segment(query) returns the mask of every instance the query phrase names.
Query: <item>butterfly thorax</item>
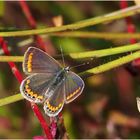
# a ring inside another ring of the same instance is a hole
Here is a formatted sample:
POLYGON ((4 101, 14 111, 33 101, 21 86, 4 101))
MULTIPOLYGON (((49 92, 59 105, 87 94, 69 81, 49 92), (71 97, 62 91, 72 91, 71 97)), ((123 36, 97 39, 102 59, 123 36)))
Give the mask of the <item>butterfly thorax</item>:
POLYGON ((64 70, 65 72, 69 72, 70 68, 69 66, 67 67, 65 67, 64 70))
POLYGON ((59 71, 54 79, 54 85, 59 85, 57 84, 61 83, 64 79, 65 81, 66 75, 69 71, 69 67, 65 67, 63 68, 59 71))
POLYGON ((56 76, 52 79, 48 89, 47 91, 47 95, 51 96, 54 92, 56 89, 57 91, 57 89, 62 83, 65 79, 66 77, 66 75, 69 71, 69 67, 64 67, 66 68, 62 68, 59 72, 57 72, 56 76))

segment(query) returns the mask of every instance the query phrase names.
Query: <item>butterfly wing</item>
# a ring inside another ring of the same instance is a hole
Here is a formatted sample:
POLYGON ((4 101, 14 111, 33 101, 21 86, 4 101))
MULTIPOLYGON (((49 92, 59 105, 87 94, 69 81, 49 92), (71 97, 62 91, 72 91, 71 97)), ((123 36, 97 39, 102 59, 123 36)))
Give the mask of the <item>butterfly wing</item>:
POLYGON ((30 76, 29 76, 25 79, 22 81, 20 88, 20 91, 24 98, 30 101, 31 102, 40 103, 44 102, 44 100, 50 96, 48 92, 47 94, 46 92, 49 87, 51 81, 54 77, 55 75, 52 73, 46 73, 48 74, 43 73, 43 74, 41 73, 39 74, 34 74, 30 76))
POLYGON ((54 73, 58 72, 61 68, 60 64, 53 58, 46 53, 41 50, 34 47, 31 47, 25 52, 24 56, 23 67, 23 71, 28 74, 33 73, 54 73))
POLYGON ((83 80, 76 74, 75 73, 70 71, 66 76, 65 83, 65 102, 66 104, 71 102, 75 99, 81 94, 83 90, 85 85, 83 80))
POLYGON ((64 92, 65 94, 64 87, 64 83, 62 80, 62 83, 57 86, 53 92, 52 96, 49 97, 44 103, 44 110, 47 115, 51 117, 53 117, 57 116, 62 109, 64 104, 64 92))

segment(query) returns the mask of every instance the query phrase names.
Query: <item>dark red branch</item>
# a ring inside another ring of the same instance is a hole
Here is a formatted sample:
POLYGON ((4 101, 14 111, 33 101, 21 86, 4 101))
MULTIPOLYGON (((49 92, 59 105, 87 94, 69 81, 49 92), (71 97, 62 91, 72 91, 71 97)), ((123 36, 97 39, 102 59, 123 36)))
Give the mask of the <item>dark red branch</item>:
MULTIPOLYGON (((35 19, 33 17, 27 4, 24 0, 19 0, 19 3, 26 18, 29 24, 32 29, 35 29, 37 26, 35 19)), ((53 138, 51 133, 49 129, 47 124, 46 124, 45 120, 42 115, 43 114, 39 113, 39 110, 35 104, 33 104, 32 107, 34 111, 34 112, 40 121, 41 124, 43 129, 44 129, 45 132, 47 136, 47 138, 51 139, 53 138)), ((45 43, 42 38, 38 35, 34 35, 34 38, 37 43, 38 43, 40 48, 46 50, 47 47, 45 43)))
MULTIPOLYGON (((136 29, 135 30, 135 25, 134 25, 131 17, 126 17, 125 19, 127 26, 127 32, 130 33, 134 33, 136 29)), ((121 0, 120 3, 121 10, 122 9, 124 9, 128 7, 128 5, 127 1, 123 0, 121 0)), ((132 38, 130 40, 131 45, 132 44, 133 44, 137 42, 136 39, 132 38)))
MULTIPOLYGON (((34 104, 32 108, 33 108, 33 110, 37 117, 40 122, 41 125, 44 130, 47 137, 48 138, 52 139, 51 133, 50 132, 48 128, 48 126, 40 111, 39 112, 39 107, 38 109, 37 105, 34 104)), ((19 82, 20 84, 22 82, 23 78, 20 72, 16 66, 14 62, 8 62, 9 65, 13 73, 19 82)), ((2 37, 0 37, 0 45, 2 48, 5 55, 10 55, 10 50, 9 52, 7 44, 2 37)))
MULTIPOLYGON (((35 29, 37 26, 35 19, 33 17, 27 4, 24 0, 19 0, 19 3, 25 16, 26 17, 29 24, 32 29, 35 29)), ((33 36, 35 37, 35 41, 40 45, 38 46, 44 50, 47 48, 45 43, 42 38, 38 35, 33 36)))
MULTIPOLYGON (((127 26, 127 32, 130 33, 134 33, 136 30, 135 25, 134 25, 131 17, 126 17, 125 19, 127 26)), ((121 10, 122 9, 129 7, 128 6, 128 2, 125 0, 121 0, 120 3, 121 10)), ((140 62, 140 58, 135 60, 132 62, 133 67, 134 66, 139 66, 140 62)), ((137 42, 138 41, 134 38, 131 38, 130 41, 131 44, 133 44, 137 42)))
MULTIPOLYGON (((9 65, 11 69, 17 80, 21 83, 23 79, 23 78, 20 72, 17 68, 14 62, 8 62, 9 65)), ((6 43, 2 37, 0 37, 0 46, 1 46, 3 51, 5 55, 10 55, 10 52, 9 51, 6 43)))
POLYGON ((50 132, 48 125, 47 125, 45 120, 38 107, 36 104, 32 104, 32 108, 35 114, 38 118, 41 124, 41 125, 43 128, 48 139, 53 139, 52 134, 50 132))
POLYGON ((25 1, 19 0, 19 2, 23 12, 24 12, 24 14, 26 17, 29 24, 32 28, 36 28, 36 23, 30 11, 28 6, 25 1))

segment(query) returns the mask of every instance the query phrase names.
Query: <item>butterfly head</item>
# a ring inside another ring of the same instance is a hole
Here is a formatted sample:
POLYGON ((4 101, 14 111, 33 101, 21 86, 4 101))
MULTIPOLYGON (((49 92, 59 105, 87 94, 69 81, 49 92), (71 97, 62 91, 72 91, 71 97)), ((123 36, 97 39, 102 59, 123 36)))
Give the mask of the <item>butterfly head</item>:
POLYGON ((68 66, 63 69, 67 72, 69 72, 70 68, 69 66, 68 66))

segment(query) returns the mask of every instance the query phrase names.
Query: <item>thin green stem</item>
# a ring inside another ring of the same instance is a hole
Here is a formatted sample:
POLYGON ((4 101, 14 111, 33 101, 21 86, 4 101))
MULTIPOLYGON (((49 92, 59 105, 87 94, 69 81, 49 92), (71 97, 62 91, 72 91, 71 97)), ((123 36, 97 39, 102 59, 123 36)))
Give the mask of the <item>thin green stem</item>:
MULTIPOLYGON (((98 58, 112 55, 121 53, 130 52, 138 50, 140 50, 140 43, 137 43, 135 44, 122 46, 113 48, 99 50, 91 51, 82 52, 70 53, 67 55, 69 56, 73 59, 83 59, 91 57, 95 57, 98 58)), ((0 62, 23 62, 24 58, 23 56, 0 56, 0 62)))
POLYGON ((69 32, 65 32, 51 33, 48 35, 52 36, 63 37, 72 37, 76 38, 74 37, 83 38, 94 38, 109 39, 123 39, 121 38, 125 39, 128 39, 133 38, 140 39, 140 33, 132 33, 134 34, 130 33, 117 33, 101 32, 95 32, 79 31, 73 31, 69 32))
MULTIPOLYGON (((140 57, 140 51, 137 51, 137 52, 130 54, 126 56, 122 57, 118 59, 107 63, 96 67, 85 71, 79 74, 79 75, 83 76, 87 74, 91 75, 96 74, 102 73, 104 72, 112 69, 127 63, 136 59, 140 57)), ((23 98, 21 94, 18 94, 11 96, 1 99, 0 100, 0 106, 6 105, 12 103, 23 99, 23 98)))
POLYGON ((0 56, 0 62, 23 62, 24 57, 22 56, 0 56))
POLYGON ((132 61, 138 58, 140 58, 140 51, 137 51, 137 52, 129 54, 130 55, 125 56, 110 62, 104 64, 91 69, 85 71, 79 74, 80 75, 84 75, 88 73, 91 74, 96 74, 103 73, 104 72, 120 66, 127 63, 132 61))
POLYGON ((90 57, 95 57, 97 58, 107 56, 121 53, 133 51, 138 50, 140 49, 140 44, 138 43, 131 45, 127 45, 113 48, 98 50, 93 51, 89 51, 77 53, 70 53, 69 56, 74 59, 84 59, 90 57))
POLYGON ((0 32, 0 36, 6 37, 17 36, 23 36, 30 35, 43 34, 57 32, 70 30, 74 30, 86 27, 95 25, 101 23, 108 22, 114 20, 120 19, 125 17, 134 15, 140 12, 140 6, 138 5, 134 6, 132 6, 128 8, 126 8, 122 10, 120 10, 113 12, 112 13, 97 17, 89 19, 88 19, 78 22, 71 24, 58 27, 50 27, 42 29, 36 29, 20 31, 8 32, 0 32))
POLYGON ((2 106, 12 103, 17 102, 15 101, 20 101, 20 100, 24 99, 22 95, 21 94, 17 94, 15 95, 14 95, 0 99, 0 106, 2 106))
MULTIPOLYGON (((140 33, 117 33, 101 32, 95 32, 79 31, 72 31, 68 32, 64 32, 50 33, 49 36, 65 37, 84 38, 94 38, 109 39, 107 40, 114 39, 132 39, 130 38, 140 39, 140 33)), ((28 39, 21 41, 17 44, 20 46, 24 46, 29 44, 33 42, 33 38, 28 38, 28 39)), ((42 38, 44 38, 48 37, 48 35, 41 35, 42 38)))

